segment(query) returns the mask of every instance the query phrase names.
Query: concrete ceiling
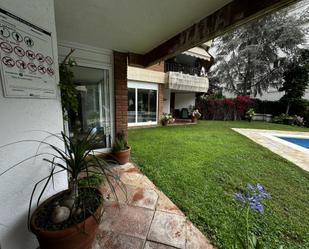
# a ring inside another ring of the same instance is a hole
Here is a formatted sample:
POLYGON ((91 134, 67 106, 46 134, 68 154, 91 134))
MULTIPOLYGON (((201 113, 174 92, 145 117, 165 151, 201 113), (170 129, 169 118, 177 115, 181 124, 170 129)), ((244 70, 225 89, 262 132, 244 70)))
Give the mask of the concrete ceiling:
POLYGON ((231 1, 232 0, 93 0, 89 1, 81 0, 55 0, 55 10, 58 41, 66 41, 75 42, 92 46, 126 52, 130 52, 144 54, 203 18, 211 14, 231 1))

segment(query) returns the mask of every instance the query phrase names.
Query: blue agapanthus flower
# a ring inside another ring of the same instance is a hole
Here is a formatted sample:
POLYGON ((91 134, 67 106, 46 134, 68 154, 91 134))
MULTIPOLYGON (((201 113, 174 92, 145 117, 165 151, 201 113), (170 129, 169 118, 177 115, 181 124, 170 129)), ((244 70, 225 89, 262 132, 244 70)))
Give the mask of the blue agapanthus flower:
POLYGON ((255 184, 248 184, 247 187, 248 191, 245 195, 239 192, 235 193, 235 199, 239 201, 244 204, 248 204, 252 210, 256 211, 260 213, 264 213, 264 207, 261 201, 261 200, 269 198, 271 198, 271 194, 267 193, 263 185, 259 184, 253 185, 255 184))

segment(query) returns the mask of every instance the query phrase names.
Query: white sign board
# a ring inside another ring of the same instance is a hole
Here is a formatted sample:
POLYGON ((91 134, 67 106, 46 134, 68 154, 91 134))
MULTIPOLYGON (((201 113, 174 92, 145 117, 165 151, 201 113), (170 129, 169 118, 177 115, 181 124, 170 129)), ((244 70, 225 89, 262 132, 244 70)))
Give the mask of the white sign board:
POLYGON ((6 11, 0 8, 0 62, 1 78, 5 97, 48 98, 56 98, 56 93, 55 72, 51 33, 48 32, 6 11))

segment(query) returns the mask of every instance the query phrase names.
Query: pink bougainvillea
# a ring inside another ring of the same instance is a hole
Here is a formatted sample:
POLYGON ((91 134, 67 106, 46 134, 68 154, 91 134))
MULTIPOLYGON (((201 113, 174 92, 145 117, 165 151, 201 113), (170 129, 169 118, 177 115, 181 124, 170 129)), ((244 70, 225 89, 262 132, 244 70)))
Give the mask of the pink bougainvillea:
POLYGON ((202 101, 198 103, 198 106, 201 111, 202 109, 203 117, 207 119, 218 120, 234 120, 241 119, 244 117, 245 113, 248 108, 250 101, 250 97, 248 96, 239 96, 235 98, 224 98, 220 99, 210 98, 202 101))

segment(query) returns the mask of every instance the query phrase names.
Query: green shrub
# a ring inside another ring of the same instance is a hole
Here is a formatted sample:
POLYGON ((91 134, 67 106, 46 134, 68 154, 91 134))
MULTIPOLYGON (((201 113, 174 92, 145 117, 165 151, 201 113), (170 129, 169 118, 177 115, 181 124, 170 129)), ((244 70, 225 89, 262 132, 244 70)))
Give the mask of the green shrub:
POLYGON ((287 114, 282 114, 273 118, 273 122, 276 123, 290 125, 304 126, 305 125, 305 121, 303 117, 295 115, 293 116, 291 116, 287 114))
POLYGON ((86 177, 79 179, 78 184, 79 187, 93 187, 97 188, 101 186, 99 185, 102 185, 104 181, 104 178, 99 174, 94 174, 87 177, 86 177))
POLYGON ((114 152, 122 151, 127 149, 128 147, 128 145, 126 137, 124 133, 123 132, 118 134, 117 135, 114 142, 113 149, 114 152))

